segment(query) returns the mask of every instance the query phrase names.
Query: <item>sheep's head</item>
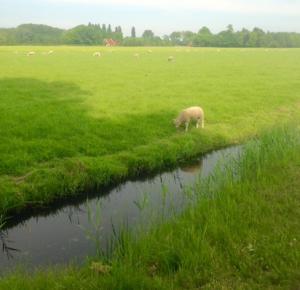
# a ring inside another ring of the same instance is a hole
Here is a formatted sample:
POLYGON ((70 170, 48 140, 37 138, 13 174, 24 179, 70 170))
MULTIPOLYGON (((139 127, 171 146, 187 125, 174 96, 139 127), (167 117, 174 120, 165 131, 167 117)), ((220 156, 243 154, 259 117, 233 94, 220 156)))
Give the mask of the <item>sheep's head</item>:
POLYGON ((179 128, 181 124, 180 120, 178 118, 173 120, 173 124, 174 124, 176 128, 179 128))

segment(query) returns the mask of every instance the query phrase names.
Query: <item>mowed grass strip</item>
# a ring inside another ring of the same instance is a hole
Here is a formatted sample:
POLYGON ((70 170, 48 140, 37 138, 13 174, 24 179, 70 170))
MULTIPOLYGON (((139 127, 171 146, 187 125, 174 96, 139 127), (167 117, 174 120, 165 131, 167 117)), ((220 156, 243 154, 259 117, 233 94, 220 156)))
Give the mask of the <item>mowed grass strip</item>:
POLYGON ((111 258, 97 257, 87 260, 86 265, 81 267, 70 265, 62 269, 58 268, 41 269, 29 274, 25 271, 13 272, 0 279, 0 289, 146 289, 298 289, 300 281, 300 246, 299 242, 300 230, 300 130, 281 128, 263 135, 259 140, 253 140, 245 146, 242 156, 229 162, 225 170, 215 170, 212 176, 199 182, 192 193, 197 202, 186 209, 184 213, 160 224, 153 224, 152 229, 133 236, 124 231, 111 258))
POLYGON ((91 187, 101 186, 143 173, 158 170, 175 164, 180 160, 223 146, 241 142, 265 128, 299 117, 300 84, 299 80, 300 66, 299 49, 274 49, 267 52, 262 49, 236 49, 166 48, 153 48, 150 54, 146 48, 60 47, 0 47, 0 137, 0 211, 15 210, 28 206, 34 206, 74 194, 91 187), (175 130, 172 120, 180 110, 191 105, 201 105, 206 112, 206 128, 198 131, 194 129, 187 134, 175 130), (92 56, 94 51, 101 51, 102 56, 97 58, 92 56), (35 56, 26 56, 27 51, 37 51, 35 56), (171 54, 174 58, 173 63, 166 60, 171 54), (50 55, 43 54, 51 49, 55 52, 50 55))

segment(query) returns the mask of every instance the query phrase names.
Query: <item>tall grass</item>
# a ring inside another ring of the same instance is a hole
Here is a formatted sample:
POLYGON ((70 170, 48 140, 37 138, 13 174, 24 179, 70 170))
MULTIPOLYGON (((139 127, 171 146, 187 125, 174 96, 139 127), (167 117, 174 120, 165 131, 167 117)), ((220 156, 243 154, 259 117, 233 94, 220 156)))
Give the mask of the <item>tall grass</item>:
POLYGON ((300 246, 299 242, 300 232, 300 133, 298 128, 282 127, 264 134, 260 139, 254 139, 245 145, 239 158, 231 160, 225 168, 221 166, 205 180, 200 180, 193 194, 197 201, 191 205, 181 214, 158 225, 153 225, 151 229, 138 235, 132 235, 126 231, 122 234, 118 245, 109 260, 100 260, 96 257, 93 263, 81 268, 71 266, 61 271, 53 269, 37 272, 31 278, 23 273, 14 273, 0 280, 0 289, 211 289, 297 289, 300 282, 300 246))

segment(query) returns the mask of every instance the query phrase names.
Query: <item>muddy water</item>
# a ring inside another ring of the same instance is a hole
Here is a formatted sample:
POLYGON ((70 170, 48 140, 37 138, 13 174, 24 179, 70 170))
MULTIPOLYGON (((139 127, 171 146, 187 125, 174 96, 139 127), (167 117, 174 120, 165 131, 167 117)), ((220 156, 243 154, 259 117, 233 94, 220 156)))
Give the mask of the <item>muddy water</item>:
POLYGON ((188 199, 187 195, 183 193, 187 188, 191 189, 199 178, 203 178, 209 175, 218 163, 225 164, 229 157, 240 153, 241 147, 232 147, 210 153, 188 165, 179 168, 171 172, 166 172, 147 179, 133 181, 129 181, 109 191, 101 192, 90 200, 75 201, 71 204, 63 205, 61 204, 53 208, 47 209, 33 216, 27 215, 11 221, 10 227, 0 233, 0 245, 2 249, 0 253, 0 270, 5 271, 11 269, 20 264, 30 268, 72 262, 82 262, 87 255, 94 255, 96 251, 94 242, 88 238, 88 232, 100 232, 101 242, 101 248, 105 251, 115 232, 125 227, 133 230, 136 226, 149 221, 150 217, 162 215, 172 211, 179 212, 183 209, 188 199))

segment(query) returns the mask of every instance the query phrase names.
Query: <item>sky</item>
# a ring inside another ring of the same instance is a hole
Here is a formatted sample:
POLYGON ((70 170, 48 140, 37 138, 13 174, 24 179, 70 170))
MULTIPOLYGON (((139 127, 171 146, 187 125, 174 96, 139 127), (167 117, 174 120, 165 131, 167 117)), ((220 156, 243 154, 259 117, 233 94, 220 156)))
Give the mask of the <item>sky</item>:
POLYGON ((193 0, 0 0, 0 27, 14 27, 23 23, 30 23, 45 24, 63 28, 70 28, 80 24, 85 24, 89 22, 110 24, 114 26, 121 25, 124 33, 128 35, 132 26, 136 27, 137 35, 141 34, 146 29, 152 29, 154 33, 161 36, 177 30, 186 30, 197 31, 203 26, 208 26, 214 33, 225 29, 228 24, 232 24, 235 30, 243 28, 251 29, 259 27, 267 31, 293 31, 300 32, 300 0, 193 0))

